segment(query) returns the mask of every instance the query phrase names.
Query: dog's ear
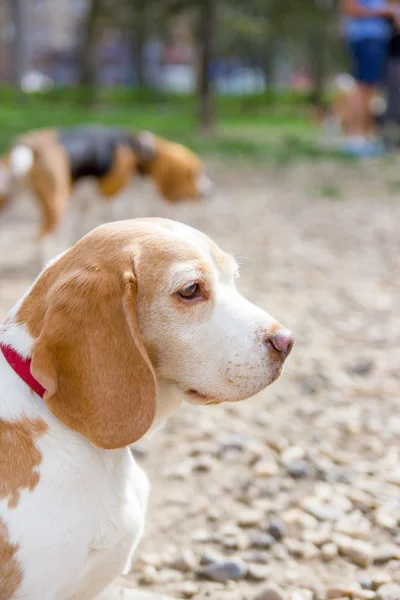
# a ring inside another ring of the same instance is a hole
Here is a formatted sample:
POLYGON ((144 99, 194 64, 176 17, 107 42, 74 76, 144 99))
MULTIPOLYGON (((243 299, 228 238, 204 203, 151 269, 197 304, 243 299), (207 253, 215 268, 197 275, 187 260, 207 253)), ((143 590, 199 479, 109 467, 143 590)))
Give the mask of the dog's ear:
POLYGON ((122 447, 133 443, 146 433, 154 420, 156 408, 156 381, 154 371, 142 340, 136 317, 137 282, 132 268, 127 263, 122 271, 96 268, 78 268, 73 272, 58 277, 44 296, 46 305, 40 333, 33 346, 31 372, 46 390, 44 401, 52 413, 70 428, 80 433, 97 446, 107 449, 122 447))

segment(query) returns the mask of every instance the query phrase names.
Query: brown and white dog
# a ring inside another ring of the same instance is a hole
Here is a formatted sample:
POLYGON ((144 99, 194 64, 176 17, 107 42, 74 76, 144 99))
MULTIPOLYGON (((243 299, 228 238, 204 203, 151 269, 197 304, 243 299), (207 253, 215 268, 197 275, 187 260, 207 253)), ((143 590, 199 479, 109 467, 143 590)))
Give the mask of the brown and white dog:
MULTIPOLYGON (((95 179, 100 196, 110 200, 125 190, 136 175, 144 176, 153 181, 162 197, 172 203, 184 200, 196 200, 209 195, 212 190, 212 183, 205 174, 202 162, 192 151, 182 145, 168 141, 147 132, 135 134, 127 130, 98 126, 80 126, 72 128, 31 131, 15 140, 11 149, 0 161, 0 207, 23 186, 32 192, 39 203, 42 222, 39 238, 43 240, 55 232, 67 210, 71 193, 76 183, 87 178, 95 179)), ((84 207, 82 203, 73 242, 80 238, 84 232, 82 228, 84 207)))
POLYGON ((241 401, 255 394, 277 379, 293 344, 292 334, 268 314, 245 299, 236 288, 238 264, 207 237, 186 225, 164 219, 135 219, 100 226, 47 266, 32 287, 11 312, 0 333, 0 600, 125 600, 137 598, 133 590, 112 587, 112 582, 128 567, 143 530, 149 487, 147 478, 127 448, 155 427, 184 401, 199 405, 241 401))

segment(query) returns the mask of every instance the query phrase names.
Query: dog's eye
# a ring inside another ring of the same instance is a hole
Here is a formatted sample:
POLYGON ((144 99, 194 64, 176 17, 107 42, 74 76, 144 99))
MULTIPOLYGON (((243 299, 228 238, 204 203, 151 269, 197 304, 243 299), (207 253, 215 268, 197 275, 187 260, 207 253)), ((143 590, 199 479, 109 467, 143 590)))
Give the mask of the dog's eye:
POLYGON ((197 283, 192 283, 190 284, 185 286, 178 291, 178 296, 185 300, 191 300, 201 296, 201 292, 200 285, 197 283))

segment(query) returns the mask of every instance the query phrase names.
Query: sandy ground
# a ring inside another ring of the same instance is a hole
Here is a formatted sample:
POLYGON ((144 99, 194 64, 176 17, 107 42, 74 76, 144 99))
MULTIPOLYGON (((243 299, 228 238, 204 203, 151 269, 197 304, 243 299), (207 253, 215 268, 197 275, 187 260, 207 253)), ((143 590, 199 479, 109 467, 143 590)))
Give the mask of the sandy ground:
MULTIPOLYGON (((233 252, 241 265, 240 290, 295 332, 296 344, 282 379, 257 397, 239 405, 207 408, 183 407, 155 437, 140 444, 136 453, 152 482, 151 502, 145 532, 130 578, 131 582, 177 598, 253 599, 272 581, 282 586, 282 596, 297 599, 324 598, 327 590, 336 584, 356 586, 339 592, 343 597, 380 598, 374 591, 385 579, 400 582, 400 463, 399 459, 400 261, 400 179, 398 165, 367 162, 360 164, 306 164, 279 170, 259 167, 210 165, 219 192, 206 205, 167 207, 143 184, 138 184, 118 208, 122 216, 164 216, 186 222, 208 233, 225 249, 233 252), (232 558, 237 569, 230 573, 237 581, 215 582, 210 568, 232 558), (200 563, 207 564, 199 576, 200 563), (303 590, 297 598, 293 591, 303 590)), ((15 301, 25 292, 38 270, 34 240, 38 219, 32 199, 22 197, 0 217, 0 318, 4 319, 15 301)), ((108 218, 106 207, 96 201, 87 216, 87 230, 108 218)))

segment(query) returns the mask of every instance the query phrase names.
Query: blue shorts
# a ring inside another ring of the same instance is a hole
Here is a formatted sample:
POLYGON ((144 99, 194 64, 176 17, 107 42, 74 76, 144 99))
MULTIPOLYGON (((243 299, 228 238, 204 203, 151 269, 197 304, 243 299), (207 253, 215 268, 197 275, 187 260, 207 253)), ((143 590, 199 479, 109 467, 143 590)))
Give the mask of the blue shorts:
POLYGON ((386 71, 389 45, 389 40, 383 39, 376 39, 368 38, 355 41, 350 41, 350 47, 353 59, 353 75, 358 82, 373 86, 380 85, 384 80, 386 71))

